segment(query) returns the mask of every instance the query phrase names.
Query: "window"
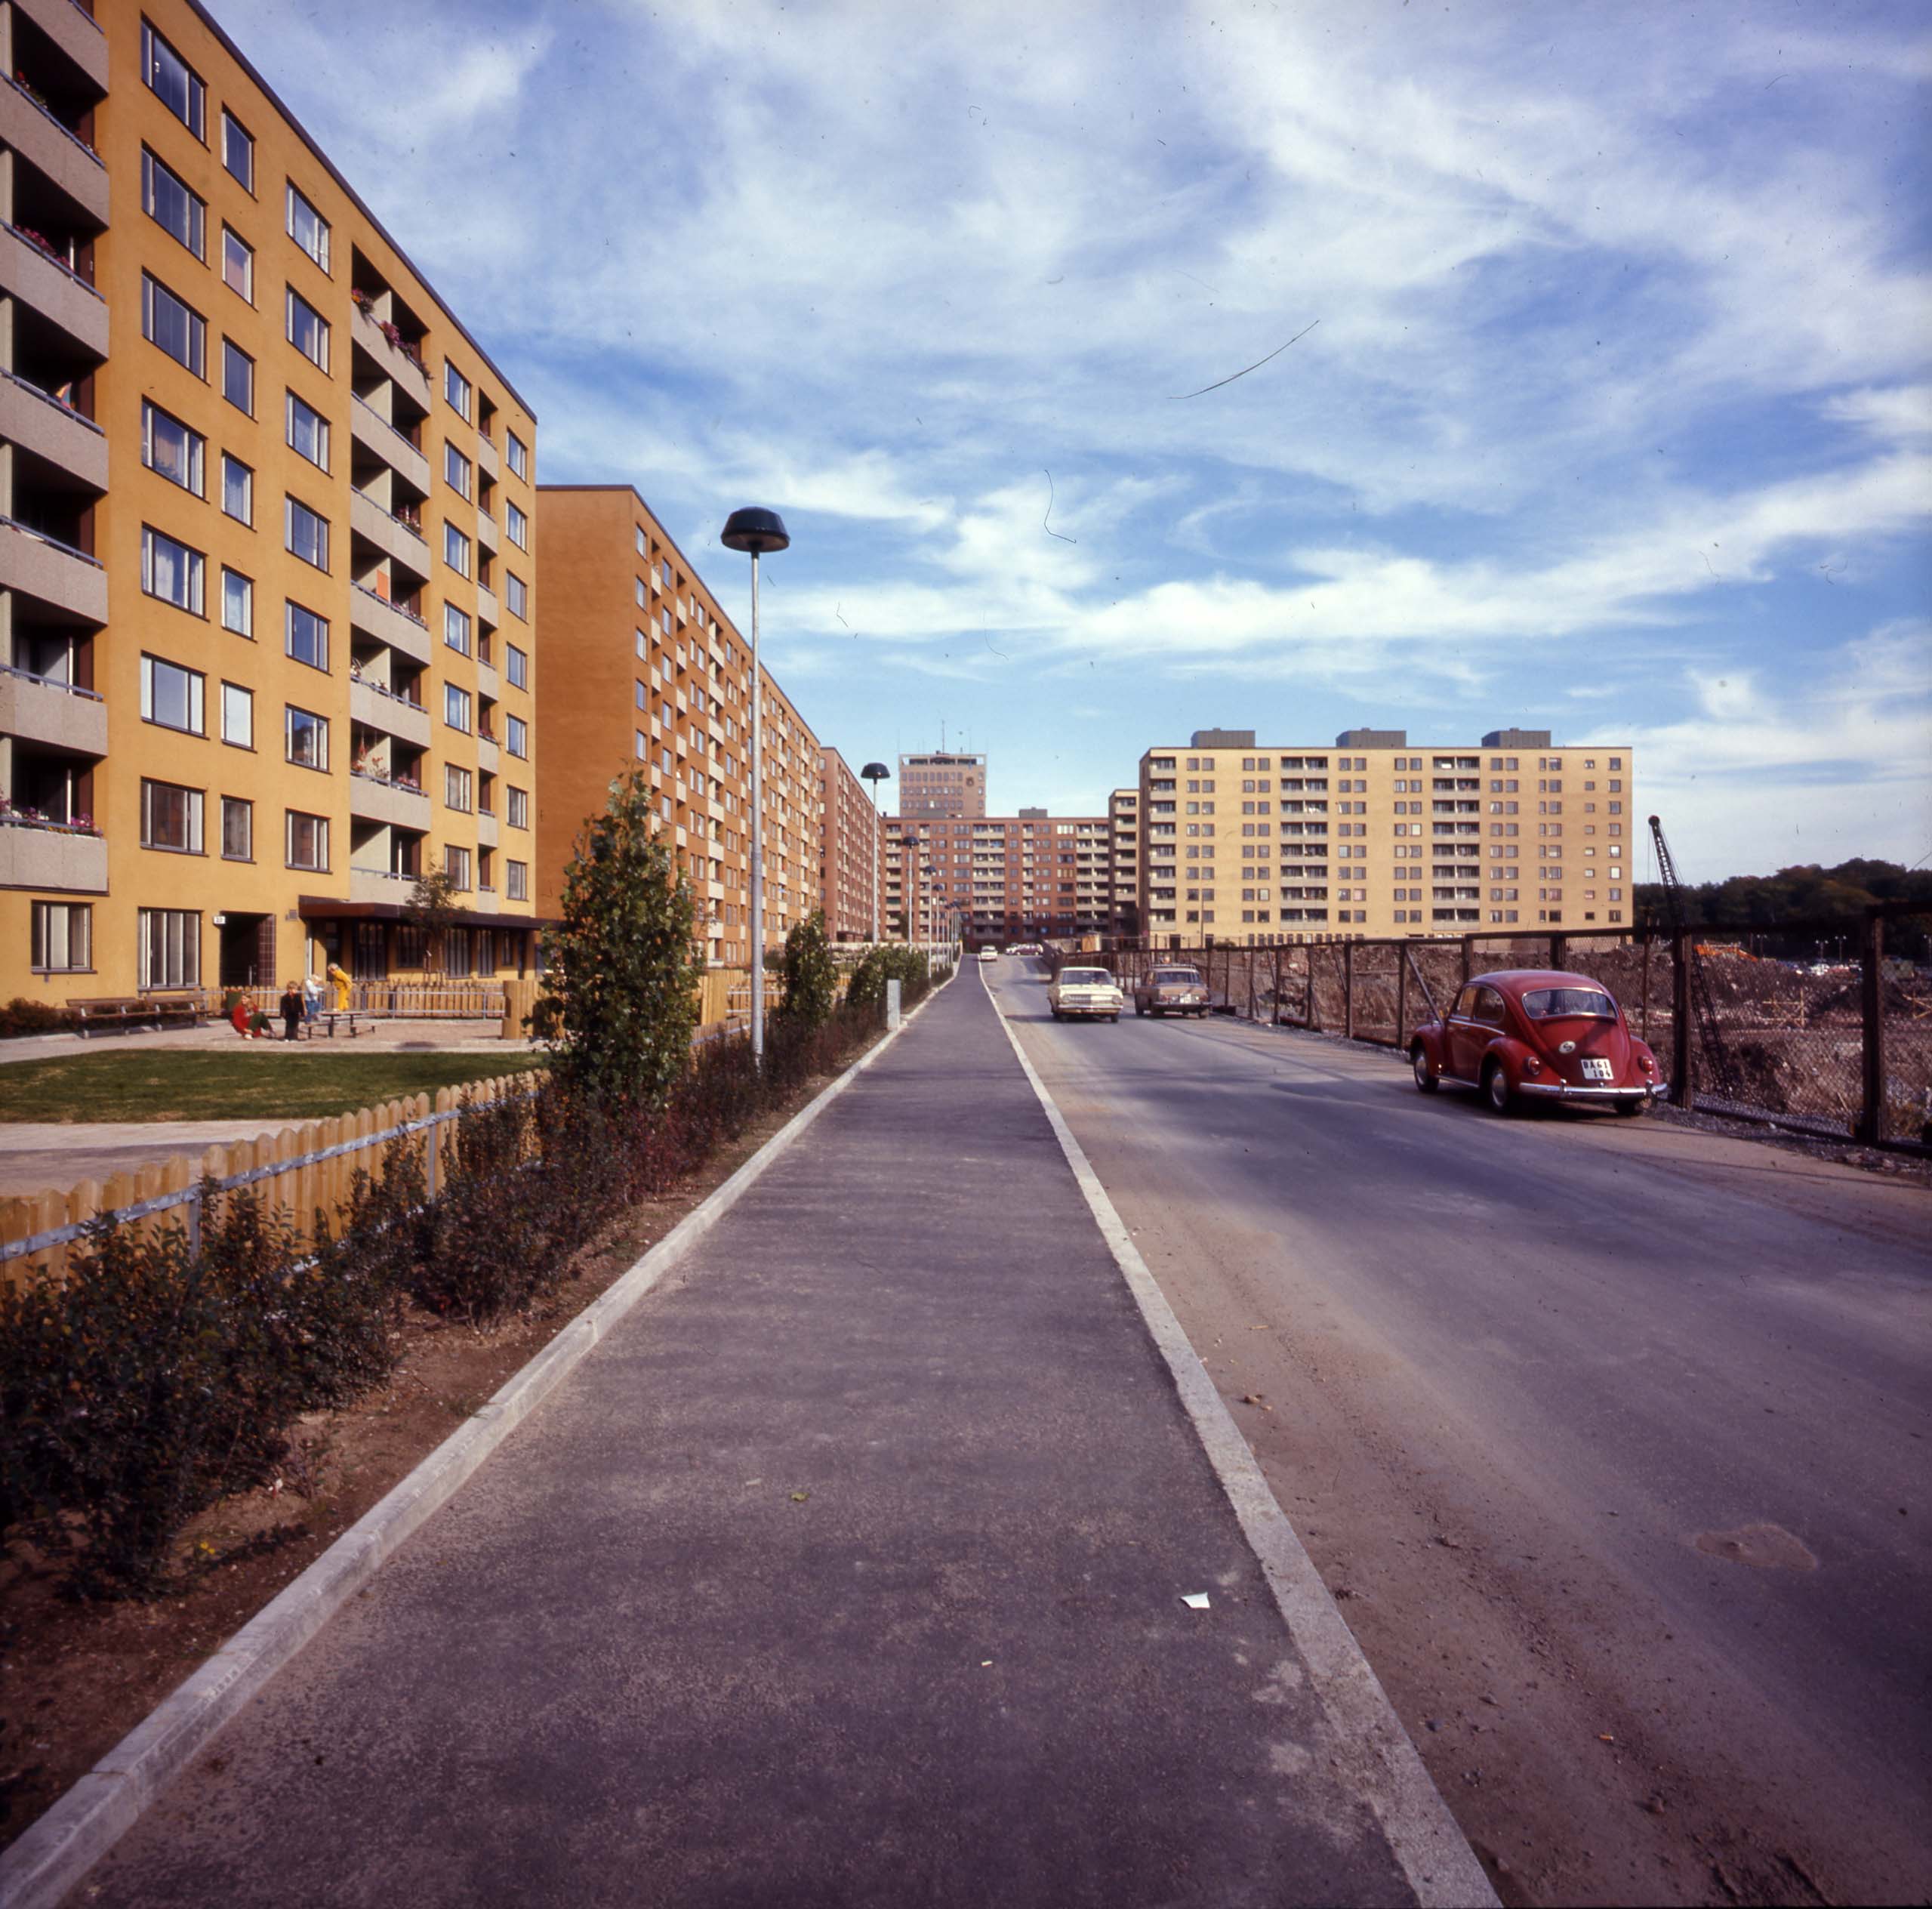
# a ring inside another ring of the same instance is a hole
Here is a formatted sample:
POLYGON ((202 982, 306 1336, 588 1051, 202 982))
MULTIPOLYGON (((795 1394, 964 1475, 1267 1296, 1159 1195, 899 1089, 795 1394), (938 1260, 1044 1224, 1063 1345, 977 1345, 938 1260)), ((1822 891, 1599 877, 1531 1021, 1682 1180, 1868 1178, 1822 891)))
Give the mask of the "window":
POLYGON ((445 850, 445 868, 454 887, 461 891, 469 891, 473 886, 470 852, 467 848, 452 847, 445 850))
POLYGON ((223 628, 250 638, 253 637, 253 581, 239 572, 224 567, 222 572, 221 619, 223 628))
POLYGON ((324 372, 329 369, 329 325, 319 312, 291 286, 286 291, 286 325, 288 341, 324 372))
POLYGON ((205 319, 155 279, 143 274, 143 335, 199 377, 205 376, 205 319))
POLYGON ((445 561, 460 575, 466 577, 470 575, 470 540, 454 526, 446 523, 445 526, 445 561))
POLYGON ((292 601, 286 603, 285 653, 294 659, 326 673, 328 668, 328 623, 326 618, 292 601))
POLYGON ((224 282, 252 305, 254 300, 254 251, 230 227, 224 226, 223 231, 222 258, 222 273, 224 282))
POLYGON ((285 865, 292 868, 326 871, 329 866, 329 825, 327 818, 291 810, 285 812, 285 865))
POLYGON ((144 146, 142 155, 141 177, 143 209, 198 259, 205 259, 205 204, 174 174, 144 146))
POLYGON ((471 652, 471 620, 469 615, 455 606, 445 604, 445 643, 448 647, 467 655, 471 652))
POLYGON ((245 524, 252 524, 253 498, 252 495, 253 470, 231 455, 225 452, 223 456, 222 509, 225 513, 245 524))
POLYGON ((528 549, 528 521, 526 515, 515 502, 506 501, 506 531, 511 541, 520 548, 528 549))
POLYGON ((528 725, 523 718, 510 714, 506 720, 505 746, 510 755, 521 758, 528 757, 528 725))
POLYGON ((197 497, 202 495, 205 439, 187 425, 145 399, 142 406, 143 464, 197 497))
POLYGON ((327 520, 291 495, 285 499, 285 544, 289 551, 325 572, 329 569, 329 526, 327 520))
POLYGON ((293 705, 285 705, 285 759, 291 764, 325 772, 328 766, 328 722, 325 717, 293 705))
POLYGON ((470 461, 452 444, 445 443, 445 480, 451 489, 466 500, 472 495, 472 467, 470 461))
POLYGON ((328 421, 291 390, 286 393, 285 412, 286 442, 297 454, 325 472, 328 470, 330 448, 328 421))
POLYGON ((528 658, 526 652, 514 644, 507 645, 507 673, 509 683, 513 686, 527 689, 528 680, 528 658))
POLYGON ((222 116, 222 156, 224 168, 248 190, 253 193, 254 174, 254 143, 252 137, 231 114, 224 109, 222 116))
POLYGON ((143 988, 191 988, 200 985, 201 915, 198 911, 143 908, 138 911, 139 984, 143 988))
POLYGON ((152 528, 143 526, 142 547, 142 586, 143 591, 197 615, 202 614, 205 559, 202 554, 152 528))
POLYGON ((144 20, 141 29, 142 76, 147 87, 198 139, 203 138, 205 89, 202 80, 165 39, 144 20))
POLYGON ((467 813, 473 808, 473 778, 470 770, 454 765, 445 765, 445 806, 453 810, 467 813))
POLYGON ((91 905, 35 901, 31 906, 31 967, 39 972, 72 972, 91 970, 91 905))
POLYGON ((223 682, 221 693, 221 740, 231 745, 251 749, 254 747, 253 692, 243 686, 223 682))
POLYGON ((287 230, 298 245, 325 273, 330 270, 330 225, 301 192, 291 183, 287 186, 287 230))
POLYGON ((469 692, 452 684, 445 684, 445 721, 448 726, 467 733, 471 729, 471 700, 469 692))
POLYGON ((472 415, 472 392, 470 384, 451 362, 446 360, 445 369, 445 390, 446 399, 467 422, 472 415))
POLYGON ((174 853, 199 854, 202 852, 202 791, 144 778, 141 783, 141 847, 174 853))
POLYGON ((507 790, 506 819, 508 826, 520 828, 528 828, 528 791, 512 786, 507 790))
POLYGON ((507 860, 506 863, 506 897, 511 900, 522 901, 528 899, 528 864, 525 862, 507 860))
POLYGON ((527 586, 523 580, 513 573, 506 572, 506 602, 510 612, 522 620, 528 621, 527 586))
POLYGON ((245 800, 224 796, 221 805, 221 853, 223 859, 247 861, 253 860, 252 822, 252 802, 245 800))
MULTIPOLYGON (((513 430, 507 433, 507 452, 508 465, 512 474, 528 480, 528 449, 523 441, 513 430)), ((642 554, 643 533, 640 529, 638 532, 640 554, 642 554)))
POLYGON ((250 418, 254 415, 254 360, 230 340, 223 338, 223 389, 224 399, 250 418))

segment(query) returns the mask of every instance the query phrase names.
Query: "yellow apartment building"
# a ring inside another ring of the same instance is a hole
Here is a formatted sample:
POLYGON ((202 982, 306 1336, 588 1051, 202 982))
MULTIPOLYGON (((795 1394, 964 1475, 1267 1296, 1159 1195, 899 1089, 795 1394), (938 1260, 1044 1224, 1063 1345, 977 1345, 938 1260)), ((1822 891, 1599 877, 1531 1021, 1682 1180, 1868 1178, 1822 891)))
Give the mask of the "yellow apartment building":
POLYGON ((1634 754, 1627 744, 1554 745, 1549 731, 1500 729, 1474 744, 1413 745, 1402 730, 1345 730, 1333 745, 1258 745, 1253 730, 1197 730, 1188 743, 1150 748, 1139 765, 1142 932, 1153 945, 1193 945, 1209 939, 1241 944, 1449 934, 1561 925, 1573 931, 1628 928, 1634 921, 1634 754))
POLYGON ((836 942, 869 942, 883 932, 883 901, 880 891, 882 819, 864 785, 835 748, 822 747, 820 887, 829 939, 836 942))
POLYGON ((1139 870, 1139 791, 1135 788, 1117 788, 1110 793, 1108 807, 1111 836, 1111 915, 1108 932, 1119 938, 1132 938, 1140 933, 1139 870))
MULTIPOLYGON (((743 967, 749 960, 750 649, 635 489, 620 485, 542 486, 539 523, 546 574, 547 674, 540 714, 547 770, 538 802, 538 902, 546 916, 558 911, 565 868, 586 819, 603 810, 612 781, 636 768, 647 770, 664 828, 698 896, 705 956, 714 967, 743 967)), ((774 955, 790 928, 818 906, 822 760, 818 740, 769 672, 762 670, 766 939, 774 955)))
POLYGON ((444 963, 458 974, 525 967, 535 909, 535 418, 507 381, 209 14, 193 0, 3 0, 0 42, 0 993, 51 1000, 239 985, 266 989, 335 960, 364 978, 420 968, 426 951, 402 917, 418 874, 446 867, 470 911, 444 963))

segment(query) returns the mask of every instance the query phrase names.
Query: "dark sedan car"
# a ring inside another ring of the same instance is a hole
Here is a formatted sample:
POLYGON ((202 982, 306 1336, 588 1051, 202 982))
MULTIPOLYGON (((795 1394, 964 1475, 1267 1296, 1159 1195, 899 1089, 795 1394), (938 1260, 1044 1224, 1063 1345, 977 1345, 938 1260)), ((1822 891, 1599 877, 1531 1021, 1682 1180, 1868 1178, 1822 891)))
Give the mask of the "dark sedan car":
POLYGON ((1156 967, 1136 979, 1132 989, 1136 1015, 1190 1014, 1204 1018, 1210 1007, 1209 991, 1200 973, 1191 965, 1170 964, 1156 967))
POLYGON ((1419 1027, 1411 1041, 1410 1056, 1417 1087, 1432 1093, 1443 1081, 1477 1088, 1496 1112, 1507 1113, 1530 1099, 1613 1107, 1621 1114, 1635 1115, 1665 1091, 1652 1050, 1632 1034, 1618 1004, 1602 984, 1581 974, 1548 970, 1509 970, 1477 976, 1462 987, 1447 1016, 1419 1027))

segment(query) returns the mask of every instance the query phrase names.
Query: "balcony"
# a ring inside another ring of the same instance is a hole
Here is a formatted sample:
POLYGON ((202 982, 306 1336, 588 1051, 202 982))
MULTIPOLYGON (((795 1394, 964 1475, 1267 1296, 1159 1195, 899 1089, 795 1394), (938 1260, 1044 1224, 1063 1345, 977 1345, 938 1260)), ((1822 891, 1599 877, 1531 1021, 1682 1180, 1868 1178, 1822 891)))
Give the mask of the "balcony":
POLYGON ((107 721, 105 702, 92 692, 8 666, 0 665, 0 733, 71 754, 100 757, 107 751, 107 721))
POLYGON ((106 303, 89 284, 13 226, 0 224, 0 291, 19 299, 99 359, 108 353, 109 322, 106 303))
POLYGON ((402 905, 409 902, 416 879, 414 875, 392 874, 386 870, 350 866, 350 899, 353 902, 402 905))
POLYGON ((353 771, 350 778, 350 806, 352 819, 397 825, 418 832, 427 831, 431 819, 430 799, 422 790, 362 771, 353 771))
POLYGON ((371 683, 352 677, 350 686, 350 713, 353 721, 421 747, 428 747, 431 740, 431 722, 427 710, 371 683))
POLYGON ((89 14, 70 0, 14 0, 17 10, 34 22, 81 69, 103 94, 109 88, 109 69, 104 31, 89 14))
POLYGON ((109 198, 106 169, 97 155, 16 81, 0 75, 0 140, 31 163, 100 227, 109 223, 109 198))
POLYGON ((479 505, 476 510, 476 539, 479 547, 485 552, 494 554, 499 550, 500 533, 495 518, 479 505))
POLYGON ((493 702, 500 701, 501 695, 501 680, 498 672, 494 666, 478 660, 476 665, 476 683, 479 695, 493 702))
POLYGON ((0 888, 26 888, 47 891, 104 894, 107 890, 107 853, 105 837, 62 828, 32 825, 0 816, 0 888))
POLYGON ((486 736, 479 732, 476 738, 477 755, 479 768, 492 773, 498 773, 500 766, 500 751, 498 740, 494 736, 486 736))
POLYGON ((360 491, 351 491, 351 531, 376 547, 413 576, 427 581, 431 573, 430 547, 420 532, 360 491))
POLYGON ((13 590, 97 627, 105 624, 108 612, 105 569, 91 557, 8 518, 0 517, 0 588, 13 590))
POLYGON ((381 642, 416 662, 427 665, 433 660, 433 646, 427 625, 412 614, 399 607, 379 593, 359 584, 352 588, 350 605, 351 627, 381 642))
POLYGON ((478 618, 485 627, 493 629, 501 627, 501 615, 498 596, 495 591, 479 581, 475 587, 478 618))
POLYGON ((352 396, 350 418, 353 440, 387 464, 419 492, 427 495, 430 490, 430 465, 426 455, 361 397, 352 396))
POLYGON ((494 482, 499 479, 501 473, 499 455, 494 441, 479 431, 476 446, 476 459, 478 468, 494 482))
POLYGON ((0 437, 45 459, 98 493, 107 488, 108 449, 105 433, 93 421, 28 381, 11 372, 0 372, 0 437))
POLYGON ((429 372, 418 359, 411 356, 399 342, 392 342, 376 319, 357 307, 354 307, 351 327, 353 342, 365 352, 387 375, 414 396, 426 410, 430 407, 431 386, 429 372))
POLYGON ((498 819, 494 813, 479 809, 476 818, 478 844, 482 848, 494 848, 498 845, 499 834, 498 819))

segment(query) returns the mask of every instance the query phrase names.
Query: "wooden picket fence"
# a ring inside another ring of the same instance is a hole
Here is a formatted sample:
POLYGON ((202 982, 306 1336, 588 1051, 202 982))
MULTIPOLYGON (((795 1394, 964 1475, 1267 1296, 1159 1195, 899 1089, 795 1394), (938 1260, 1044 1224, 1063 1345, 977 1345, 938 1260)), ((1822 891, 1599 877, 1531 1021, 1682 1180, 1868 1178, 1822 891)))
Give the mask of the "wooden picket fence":
POLYGON ((104 1214, 149 1230, 183 1225, 198 1237, 202 1181, 211 1177, 223 1192, 248 1186, 257 1189, 305 1238, 312 1238, 318 1210, 331 1223, 347 1204, 357 1172, 379 1172, 383 1150, 399 1136, 425 1135, 428 1184, 432 1195, 451 1152, 465 1096, 479 1104, 531 1093, 542 1077, 525 1072, 390 1101, 372 1108, 172 1158, 62 1190, 0 1198, 0 1284, 20 1284, 42 1269, 63 1278, 87 1223, 104 1214))

